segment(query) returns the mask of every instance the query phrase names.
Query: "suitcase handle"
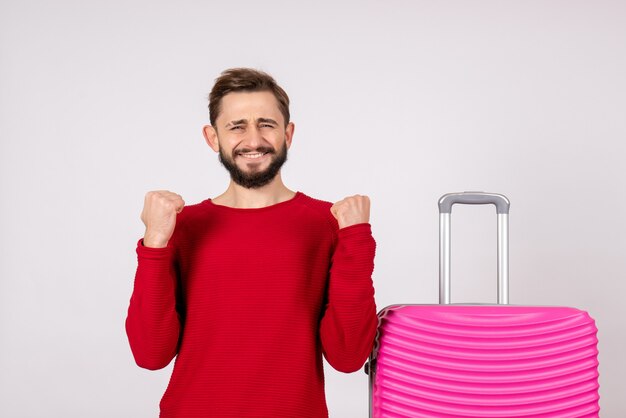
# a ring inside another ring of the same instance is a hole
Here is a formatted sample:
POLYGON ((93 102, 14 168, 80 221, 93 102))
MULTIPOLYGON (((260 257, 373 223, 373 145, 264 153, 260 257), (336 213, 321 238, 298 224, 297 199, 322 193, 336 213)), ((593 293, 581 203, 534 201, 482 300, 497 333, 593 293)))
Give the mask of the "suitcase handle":
POLYGON ((508 214, 509 212, 510 202, 504 195, 492 193, 476 192, 464 192, 460 193, 452 193, 446 194, 439 199, 439 209, 440 213, 451 213, 452 205, 456 203, 467 204, 494 204, 498 214, 508 214))
POLYGON ((508 219, 510 201, 503 195, 494 193, 474 192, 444 194, 439 201, 440 222, 439 231, 440 248, 439 253, 439 281, 440 289, 439 304, 450 304, 450 272, 451 268, 450 257, 451 225, 450 221, 451 209, 454 204, 495 204, 497 214, 497 236, 498 246, 497 252, 498 266, 497 270, 498 274, 498 304, 509 304, 509 278, 508 219))

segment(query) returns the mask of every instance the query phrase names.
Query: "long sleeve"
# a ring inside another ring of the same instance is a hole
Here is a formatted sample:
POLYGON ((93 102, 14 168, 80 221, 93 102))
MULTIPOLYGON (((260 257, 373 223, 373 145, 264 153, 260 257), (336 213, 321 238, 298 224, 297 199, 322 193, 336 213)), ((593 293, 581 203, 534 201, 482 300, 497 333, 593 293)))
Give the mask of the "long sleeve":
POLYGON ((336 369, 343 372, 352 372, 358 370, 364 363, 371 351, 378 321, 376 314, 372 277, 376 244, 372 236, 370 223, 363 223, 344 228, 338 230, 337 243, 332 259, 325 312, 321 322, 320 334, 324 355, 330 364, 336 369))
POLYGON ((349 372, 359 369, 371 351, 377 324, 372 276, 375 247, 369 224, 360 224, 341 229, 330 211, 331 203, 311 198, 299 192, 293 199, 267 207, 245 209, 214 205, 210 199, 187 207, 181 212, 168 247, 156 249, 137 246, 138 266, 126 324, 130 344, 138 366, 150 369, 163 368, 176 357, 170 381, 160 404, 160 418, 194 418, 217 417, 328 418, 324 389, 323 355, 338 370, 349 372))
POLYGON ((138 265, 135 277, 134 289, 131 298, 126 321, 126 330, 129 341, 136 363, 143 368, 154 370, 167 366, 176 354, 177 350, 181 326, 180 319, 176 310, 176 294, 177 280, 174 262, 174 248, 170 245, 165 248, 152 248, 144 247, 141 240, 137 244, 138 265))

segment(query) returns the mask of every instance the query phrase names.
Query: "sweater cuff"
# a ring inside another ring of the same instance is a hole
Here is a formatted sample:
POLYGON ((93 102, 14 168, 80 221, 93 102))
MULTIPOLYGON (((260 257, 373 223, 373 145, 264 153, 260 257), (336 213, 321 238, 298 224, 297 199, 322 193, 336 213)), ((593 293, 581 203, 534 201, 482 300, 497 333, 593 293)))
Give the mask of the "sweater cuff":
POLYGON ((166 247, 160 248, 147 247, 143 245, 143 238, 140 238, 137 243, 137 247, 136 251, 139 259, 143 259, 160 260, 169 259, 173 256, 174 252, 173 246, 169 242, 166 247))
POLYGON ((371 225, 368 223, 362 223, 339 229, 338 234, 337 246, 333 258, 333 271, 352 276, 355 274, 360 275, 371 276, 373 269, 373 262, 375 255, 376 243, 371 232, 371 225))
POLYGON ((370 235, 372 234, 371 229, 371 223, 360 223, 341 228, 338 231, 338 237, 345 237, 353 235, 365 234, 370 235))

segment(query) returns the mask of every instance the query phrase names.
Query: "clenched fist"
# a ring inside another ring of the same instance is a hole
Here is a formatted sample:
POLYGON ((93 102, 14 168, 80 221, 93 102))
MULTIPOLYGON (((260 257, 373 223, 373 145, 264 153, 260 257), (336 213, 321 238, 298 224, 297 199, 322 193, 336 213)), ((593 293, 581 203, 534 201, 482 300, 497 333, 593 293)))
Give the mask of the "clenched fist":
POLYGON ((157 191, 151 191, 146 194, 144 202, 144 207, 141 214, 141 219, 146 227, 143 242, 145 247, 161 248, 166 247, 169 240, 174 232, 177 214, 181 212, 185 204, 181 196, 173 192, 162 190, 157 191))
POLYGON ((330 209, 332 214, 337 220, 339 224, 339 228, 342 228, 361 223, 368 223, 370 214, 370 201, 368 196, 355 195, 353 196, 347 197, 335 203, 330 209))

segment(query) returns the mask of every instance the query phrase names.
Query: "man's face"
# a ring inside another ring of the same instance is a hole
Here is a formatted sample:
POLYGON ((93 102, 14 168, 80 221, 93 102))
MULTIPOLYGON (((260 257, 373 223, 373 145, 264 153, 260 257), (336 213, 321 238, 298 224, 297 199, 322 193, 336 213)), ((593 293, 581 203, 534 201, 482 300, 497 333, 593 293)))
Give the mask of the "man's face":
POLYGON ((230 174, 233 181, 246 188, 259 188, 271 182, 279 172, 287 157, 287 151, 290 146, 294 128, 292 122, 285 127, 284 119, 279 109, 278 103, 272 92, 243 92, 229 93, 222 98, 221 110, 214 127, 205 127, 205 136, 210 146, 219 153, 220 160, 230 174))

